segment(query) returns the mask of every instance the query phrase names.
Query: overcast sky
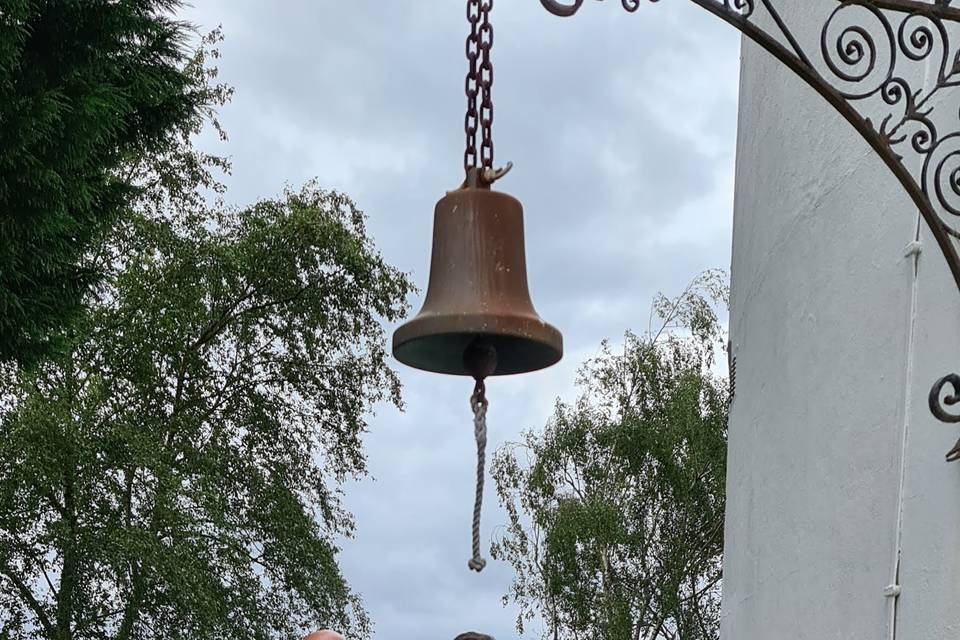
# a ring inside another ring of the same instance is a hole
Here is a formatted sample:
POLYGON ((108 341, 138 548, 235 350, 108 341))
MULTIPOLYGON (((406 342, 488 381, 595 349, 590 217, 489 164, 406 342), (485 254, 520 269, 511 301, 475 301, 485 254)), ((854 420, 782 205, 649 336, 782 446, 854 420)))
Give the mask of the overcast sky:
MULTIPOLYGON (((497 186, 524 202, 530 284, 537 311, 565 333, 565 359, 553 369, 525 376, 494 379, 488 386, 491 450, 546 422, 556 398, 573 399, 577 364, 596 353, 601 340, 647 327, 651 300, 658 291, 675 295, 701 270, 730 265, 739 37, 733 29, 684 0, 644 4, 636 14, 626 14, 615 0, 587 3, 575 19, 554 18, 535 0, 499 0, 494 9, 495 135, 497 165, 513 160, 516 168, 497 186)), ((204 30, 223 25, 222 79, 236 88, 235 100, 220 113, 230 142, 210 148, 233 158, 227 201, 241 206, 316 177, 322 186, 348 192, 368 214, 370 231, 387 260, 410 274, 421 290, 427 285, 433 207, 437 199, 462 181, 465 3, 461 0, 198 0, 186 16, 204 30)), ((347 487, 347 502, 357 518, 356 539, 343 541, 342 568, 372 616, 376 640, 448 639, 465 630, 479 630, 505 640, 514 637, 515 608, 500 603, 513 577, 509 567, 492 561, 481 575, 468 571, 475 451, 468 402, 472 382, 398 367, 404 385, 405 413, 386 407, 373 417, 366 443, 372 477, 347 487)), ((506 519, 488 485, 482 530, 485 549, 506 519)), ((422 299, 411 299, 414 313, 422 299)))

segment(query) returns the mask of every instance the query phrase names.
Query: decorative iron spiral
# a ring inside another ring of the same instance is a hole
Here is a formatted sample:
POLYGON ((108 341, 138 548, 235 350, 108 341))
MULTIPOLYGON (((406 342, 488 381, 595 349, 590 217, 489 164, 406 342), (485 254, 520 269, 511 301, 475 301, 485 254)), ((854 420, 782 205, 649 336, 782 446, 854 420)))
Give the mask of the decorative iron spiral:
POLYGON ((936 382, 931 390, 928 400, 930 410, 940 421, 948 423, 960 423, 960 415, 953 414, 946 411, 946 406, 952 406, 960 402, 960 375, 954 374, 948 374, 936 382), (942 397, 943 391, 949 385, 952 389, 952 393, 942 397))
POLYGON ((848 100, 861 100, 882 91, 890 84, 893 77, 896 59, 894 30, 887 16, 873 5, 852 4, 844 2, 832 12, 822 28, 820 46, 822 58, 827 68, 839 82, 832 85, 848 100))
MULTIPOLYGON (((931 195, 937 205, 952 216, 960 216, 960 133, 954 133, 940 139, 927 155, 924 166, 922 179, 925 191, 931 195)), ((945 223, 947 230, 955 237, 960 238, 960 231, 945 223)))

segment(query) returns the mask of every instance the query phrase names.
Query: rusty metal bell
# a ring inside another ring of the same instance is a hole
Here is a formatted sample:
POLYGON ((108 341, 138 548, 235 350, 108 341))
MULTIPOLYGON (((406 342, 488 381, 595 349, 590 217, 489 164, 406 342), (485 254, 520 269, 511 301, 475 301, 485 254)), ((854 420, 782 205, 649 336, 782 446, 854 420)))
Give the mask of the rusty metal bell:
POLYGON ((414 318, 396 330, 393 337, 393 351, 396 358, 407 365, 432 372, 471 376, 480 379, 488 375, 506 375, 535 371, 555 364, 562 358, 562 336, 558 330, 541 319, 534 308, 529 294, 525 258, 522 204, 513 197, 485 186, 466 186, 446 195, 436 204, 430 279, 423 308, 414 318))

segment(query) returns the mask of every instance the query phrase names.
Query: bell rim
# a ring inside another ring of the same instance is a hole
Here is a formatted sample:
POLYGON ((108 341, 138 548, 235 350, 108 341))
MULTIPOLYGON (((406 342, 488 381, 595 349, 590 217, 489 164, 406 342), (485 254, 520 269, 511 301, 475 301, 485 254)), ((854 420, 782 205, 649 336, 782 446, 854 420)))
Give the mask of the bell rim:
POLYGON ((460 376, 470 376, 466 369, 451 370, 421 365, 417 360, 405 356, 404 349, 417 341, 440 337, 469 336, 475 338, 511 339, 530 343, 542 348, 550 355, 537 360, 533 366, 526 366, 517 370, 495 371, 490 377, 515 375, 543 370, 557 364, 563 357, 563 337, 560 330, 536 316, 519 315, 467 314, 425 316, 421 314, 400 326, 394 331, 392 344, 394 357, 403 364, 424 371, 460 376), (478 331, 477 326, 485 327, 478 331))

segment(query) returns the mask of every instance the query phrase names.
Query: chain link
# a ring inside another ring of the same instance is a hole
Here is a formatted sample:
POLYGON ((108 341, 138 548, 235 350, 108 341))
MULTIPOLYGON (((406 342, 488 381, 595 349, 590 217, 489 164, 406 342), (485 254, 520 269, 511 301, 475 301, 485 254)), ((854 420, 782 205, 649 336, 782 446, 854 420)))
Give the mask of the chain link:
POLYGON ((466 145, 464 159, 464 168, 477 167, 477 157, 476 138, 479 116, 477 104, 477 99, 479 92, 479 85, 478 68, 480 53, 479 28, 481 8, 481 0, 467 0, 467 18, 470 25, 470 32, 466 41, 466 55, 468 63, 468 72, 465 83, 465 88, 467 99, 467 109, 465 119, 466 145))
POLYGON ((494 34, 490 16, 493 6, 493 0, 467 0, 467 18, 470 25, 470 32, 466 41, 466 55, 468 63, 468 72, 465 83, 467 106, 465 120, 466 148, 464 156, 464 169, 477 168, 493 168, 494 150, 492 135, 492 129, 494 112, 492 99, 493 69, 491 58, 494 34), (478 159, 477 140, 478 130, 481 137, 480 150, 478 159))

